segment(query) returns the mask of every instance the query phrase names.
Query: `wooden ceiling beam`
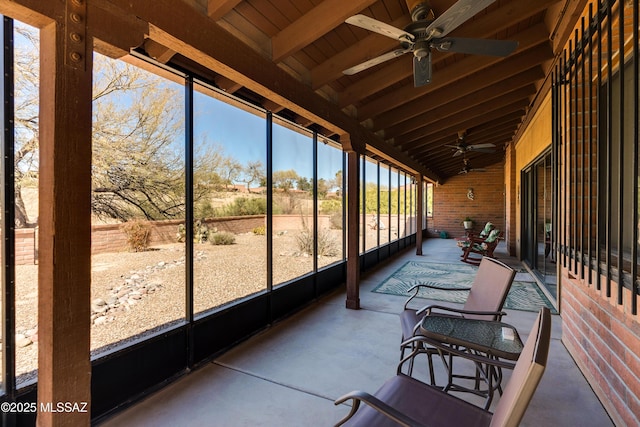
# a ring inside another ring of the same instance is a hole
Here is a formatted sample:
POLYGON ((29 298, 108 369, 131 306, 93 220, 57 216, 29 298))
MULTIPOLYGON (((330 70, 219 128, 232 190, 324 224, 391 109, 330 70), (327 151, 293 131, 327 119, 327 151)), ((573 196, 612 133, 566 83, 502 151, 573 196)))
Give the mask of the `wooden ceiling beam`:
MULTIPOLYGON (((488 112, 507 106, 519 101, 525 100, 529 106, 531 95, 530 88, 525 88, 503 95, 493 100, 471 108, 461 110, 454 116, 442 121, 432 122, 418 129, 399 136, 393 140, 398 144, 402 145, 412 141, 417 140, 428 134, 438 130, 446 128, 453 124, 475 118, 484 116, 488 112), (529 95, 522 95, 528 91, 529 95)), ((454 135, 459 129, 467 129, 467 127, 460 127, 454 131, 454 135)))
POLYGON ((144 43, 144 48, 148 55, 152 58, 160 63, 165 64, 170 61, 176 52, 150 39, 146 39, 144 43))
POLYGON ((487 111, 505 106, 517 101, 525 99, 530 102, 535 93, 535 88, 531 85, 503 94, 498 97, 490 101, 461 110, 443 120, 433 121, 424 124, 420 127, 396 137, 393 141, 398 141, 402 144, 408 142, 418 139, 426 132, 427 132, 435 126, 443 126, 443 125, 482 116, 487 111))
MULTIPOLYGON (((503 63, 477 73, 472 77, 457 83, 454 88, 448 87, 442 88, 426 96, 419 98, 375 118, 371 130, 376 131, 387 128, 417 116, 421 113, 432 112, 441 108, 445 102, 453 102, 458 99, 475 94, 478 87, 505 87, 512 84, 518 86, 522 83, 530 82, 545 78, 540 66, 535 65, 536 54, 530 57, 524 56, 510 58, 503 63)), ((544 49, 544 56, 549 52, 549 48, 544 49)))
MULTIPOLYGON (((89 28, 93 42, 95 51, 111 58, 121 58, 129 56, 131 49, 143 45, 148 34, 148 25, 136 16, 123 14, 118 10, 103 2, 87 2, 88 13, 87 14, 92 17, 92 24, 89 28)), ((53 3, 51 2, 34 2, 39 5, 53 3)))
MULTIPOLYGON (((492 137, 491 136, 504 131, 510 130, 514 132, 522 121, 522 117, 511 114, 498 118, 492 121, 473 128, 474 134, 479 133, 484 134, 479 139, 473 141, 482 141, 491 142, 487 140, 492 137)), ((452 134, 449 134, 437 140, 430 139, 428 143, 422 141, 406 151, 411 155, 420 157, 429 156, 430 158, 437 154, 439 146, 452 143, 455 139, 452 134)))
POLYGON ((338 94, 339 104, 342 108, 355 104, 366 98, 375 94, 394 84, 409 78, 413 73, 412 54, 405 54, 389 61, 377 71, 373 73, 361 78, 338 94))
MULTIPOLYGON (((473 144, 490 143, 496 145, 494 153, 479 153, 471 151, 467 152, 467 157, 473 157, 484 156, 491 157, 503 150, 502 144, 511 140, 512 137, 515 130, 515 125, 513 125, 509 128, 506 128, 492 135, 477 141, 466 141, 469 145, 473 144)), ((438 149, 432 148, 433 154, 429 155, 429 160, 435 162, 445 161, 449 159, 462 158, 460 155, 455 157, 453 155, 456 150, 452 148, 450 152, 441 150, 443 145, 454 145, 456 142, 447 141, 434 146, 438 149)), ((426 150, 422 151, 416 151, 414 155, 420 153, 423 157, 426 150)))
POLYGON ((508 114, 521 111, 523 113, 529 105, 529 99, 520 99, 510 104, 494 108, 495 104, 489 106, 487 110, 483 112, 484 114, 469 118, 463 117, 457 121, 449 121, 435 125, 421 131, 419 135, 407 135, 400 141, 396 141, 395 145, 399 147, 402 151, 407 151, 408 146, 413 142, 417 140, 431 140, 445 136, 448 134, 455 135, 458 130, 471 128, 491 121, 508 114))
POLYGON ((265 99, 262 103, 263 108, 273 113, 277 113, 285 109, 283 106, 275 102, 268 99, 265 99))
MULTIPOLYGON (((465 142, 469 144, 486 143, 491 142, 495 143, 496 139, 496 135, 513 134, 521 120, 520 116, 506 121, 498 120, 493 121, 484 126, 488 126, 484 131, 474 131, 475 138, 465 137, 465 142)), ((438 158, 438 152, 442 152, 441 148, 445 145, 456 145, 457 139, 450 134, 436 140, 429 140, 428 144, 424 144, 408 150, 407 151, 410 155, 423 157, 428 155, 431 158, 438 158)), ((453 151, 449 154, 453 155, 453 151)))
POLYGON ((208 0, 207 9, 208 16, 212 19, 216 21, 220 19, 228 13, 239 4, 243 0, 208 0))
POLYGON ((287 27, 282 30, 271 39, 272 45, 272 58, 275 63, 279 62, 315 41, 339 25, 343 24, 346 19, 368 7, 378 0, 353 0, 349 1, 339 0, 324 0, 319 4, 287 27))
POLYGON ((550 39, 552 42, 554 52, 558 54, 563 50, 568 40, 573 34, 575 26, 584 10, 589 0, 573 0, 567 2, 566 7, 561 16, 559 22, 555 22, 555 28, 553 28, 550 35, 550 39))
POLYGON ((464 111, 472 108, 476 108, 483 104, 499 98, 506 94, 510 94, 510 96, 518 96, 518 94, 524 94, 521 96, 530 96, 536 93, 536 87, 529 81, 520 81, 512 79, 496 84, 487 87, 481 90, 455 100, 442 103, 440 108, 434 109, 414 117, 411 119, 385 129, 384 134, 385 139, 396 137, 420 128, 434 122, 439 121, 458 114, 464 114, 464 111))
POLYGON ((469 130, 474 135, 467 138, 472 144, 490 142, 494 135, 508 131, 514 134, 520 124, 522 119, 518 117, 505 122, 501 121, 495 121, 491 122, 485 127, 480 126, 469 130))
POLYGON ((214 81, 217 87, 222 90, 228 93, 232 94, 239 90, 244 86, 226 77, 220 75, 215 77, 214 81))
POLYGON ((2 14, 29 24, 38 28, 41 28, 51 23, 54 18, 58 16, 64 16, 65 12, 65 6, 64 2, 46 2, 34 0, 29 1, 25 0, 16 1, 2 0, 0 3, 2 14))

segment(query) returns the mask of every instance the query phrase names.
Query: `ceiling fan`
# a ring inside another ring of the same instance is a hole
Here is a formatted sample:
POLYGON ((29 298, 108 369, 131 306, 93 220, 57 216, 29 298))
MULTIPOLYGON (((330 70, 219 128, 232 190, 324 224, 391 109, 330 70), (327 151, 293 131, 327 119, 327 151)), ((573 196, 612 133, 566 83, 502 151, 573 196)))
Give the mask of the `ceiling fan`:
POLYGON ((444 52, 450 52, 499 56, 506 56, 513 52, 518 45, 517 41, 447 37, 447 34, 494 2, 496 0, 460 0, 438 17, 434 19, 427 19, 434 17, 433 11, 427 1, 419 0, 407 0, 413 22, 406 26, 403 30, 361 14, 350 17, 344 22, 399 40, 401 48, 369 60, 343 71, 347 75, 352 75, 394 58, 410 52, 414 54, 413 63, 414 87, 423 86, 431 81, 431 48, 444 52))
POLYGON ((462 169, 457 173, 460 174, 466 174, 472 172, 484 172, 487 170, 483 168, 472 168, 469 163, 469 161, 466 157, 462 160, 464 161, 464 165, 462 169))
POLYGON ((492 143, 474 144, 467 144, 465 141, 465 133, 465 131, 458 132, 458 140, 456 145, 446 145, 444 146, 452 148, 454 152, 453 156, 455 157, 470 152, 488 153, 492 153, 495 151, 491 148, 496 148, 496 145, 492 143))

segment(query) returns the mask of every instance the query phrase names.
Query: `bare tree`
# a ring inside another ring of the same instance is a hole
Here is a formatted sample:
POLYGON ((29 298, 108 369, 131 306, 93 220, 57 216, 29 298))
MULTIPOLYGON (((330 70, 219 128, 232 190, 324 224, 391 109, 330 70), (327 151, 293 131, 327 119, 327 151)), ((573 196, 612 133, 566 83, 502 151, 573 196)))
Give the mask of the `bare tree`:
POLYGON ((257 183, 261 183, 265 179, 266 175, 264 165, 259 161, 249 161, 242 171, 242 182, 246 184, 247 191, 250 191, 252 184, 257 183))
POLYGON ((239 162, 234 159, 230 157, 226 157, 222 163, 221 172, 224 178, 224 183, 226 188, 228 189, 228 186, 233 184, 236 180, 240 178, 242 171, 242 166, 239 162))
POLYGON ((134 218, 159 219, 179 217, 184 213, 184 164, 180 141, 183 140, 184 129, 182 99, 178 86, 172 86, 151 74, 124 62, 111 60, 96 53, 94 61, 95 69, 93 115, 93 187, 92 208, 95 215, 127 221, 134 218))
MULTIPOLYGON (((123 61, 113 60, 96 53, 94 59, 93 112, 92 211, 97 217, 125 221, 136 218, 153 219, 178 218, 185 214, 184 126, 183 87, 123 61)), ((39 43, 37 30, 17 23, 16 28, 21 43, 16 43, 16 121, 15 156, 16 226, 23 227, 31 225, 22 198, 22 188, 28 186, 36 188, 39 175, 38 134, 39 43)), ((239 178, 243 168, 235 159, 225 156, 222 147, 207 142, 205 136, 198 142, 194 158, 194 202, 206 205, 212 191, 223 189, 239 178)))
POLYGON ((38 170, 39 166, 38 147, 38 115, 39 45, 38 32, 23 26, 16 25, 17 40, 14 66, 15 82, 15 117, 14 121, 15 131, 14 175, 15 189, 15 226, 20 228, 33 226, 28 216, 22 193, 23 186, 37 187, 38 170))

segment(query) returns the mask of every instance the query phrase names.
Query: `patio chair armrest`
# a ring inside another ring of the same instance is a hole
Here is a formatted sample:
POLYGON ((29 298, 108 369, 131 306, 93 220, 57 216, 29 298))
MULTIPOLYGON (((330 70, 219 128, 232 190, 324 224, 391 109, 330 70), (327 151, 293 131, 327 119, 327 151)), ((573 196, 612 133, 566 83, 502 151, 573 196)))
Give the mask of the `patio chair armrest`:
POLYGON ((489 316, 492 315, 499 319, 508 314, 503 311, 482 311, 464 310, 466 309, 437 305, 430 305, 418 310, 417 314, 420 315, 424 314, 429 313, 434 309, 456 313, 464 316, 465 314, 470 315, 485 315, 489 316))
POLYGON ((410 292, 414 291, 414 294, 410 297, 406 301, 403 308, 407 309, 409 302, 415 298, 418 294, 420 289, 424 287, 425 288, 448 291, 469 291, 472 289, 469 287, 453 287, 437 286, 426 284, 417 284, 410 287, 406 292, 410 292))
POLYGON ((342 404, 348 400, 352 400, 353 402, 351 410, 347 416, 340 420, 336 425, 337 427, 343 424, 355 414, 359 407, 361 402, 363 402, 372 408, 390 419, 403 426, 412 427, 426 426, 425 425, 402 413, 374 396, 368 393, 361 391, 352 391, 337 399, 334 403, 336 405, 342 404))

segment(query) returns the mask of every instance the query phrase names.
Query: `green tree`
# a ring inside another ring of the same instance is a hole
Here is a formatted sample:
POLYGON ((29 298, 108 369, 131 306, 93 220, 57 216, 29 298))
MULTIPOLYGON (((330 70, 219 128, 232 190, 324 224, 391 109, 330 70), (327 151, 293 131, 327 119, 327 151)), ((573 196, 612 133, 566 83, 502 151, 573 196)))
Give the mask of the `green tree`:
POLYGON ((296 188, 301 191, 310 192, 313 190, 313 186, 311 181, 308 178, 304 177, 299 177, 296 181, 296 188))
POLYGON ((293 169, 289 169, 291 170, 274 171, 272 175, 273 184, 274 188, 282 189, 286 192, 294 188, 294 184, 300 179, 299 175, 293 169))
POLYGON ((328 192, 329 192, 330 186, 329 182, 323 178, 319 178, 317 185, 318 197, 322 199, 326 197, 328 192))

